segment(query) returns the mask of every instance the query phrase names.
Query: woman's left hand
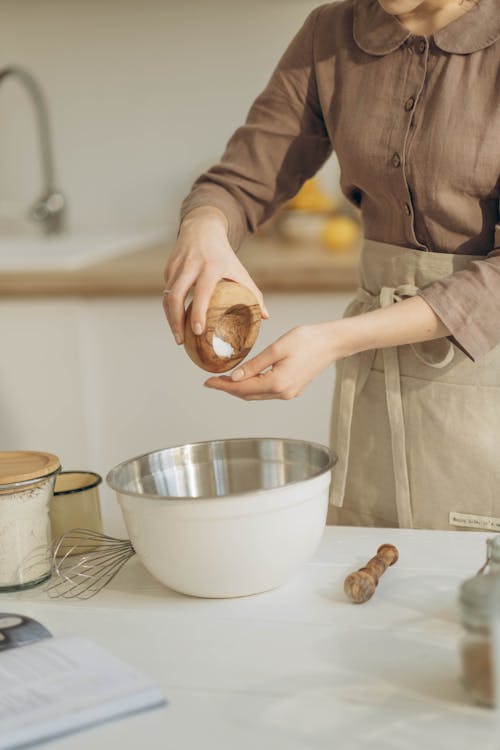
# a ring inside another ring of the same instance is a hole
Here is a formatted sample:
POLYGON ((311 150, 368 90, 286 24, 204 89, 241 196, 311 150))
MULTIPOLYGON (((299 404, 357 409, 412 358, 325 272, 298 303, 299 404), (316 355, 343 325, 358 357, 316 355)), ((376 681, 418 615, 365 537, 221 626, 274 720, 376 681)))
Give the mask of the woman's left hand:
POLYGON ((229 394, 247 400, 283 399, 287 400, 297 397, 308 384, 322 371, 342 355, 336 352, 334 327, 336 322, 324 323, 297 327, 285 334, 255 357, 237 368, 230 376, 218 376, 209 378, 204 384, 208 387, 227 392, 229 394))
POLYGON ((301 326, 291 330, 257 356, 236 369, 230 376, 208 378, 205 385, 247 400, 276 399, 290 399, 298 396, 309 382, 333 362, 365 350, 399 346, 449 336, 451 332, 422 297, 416 296, 385 308, 376 309, 356 316, 313 325, 301 326))

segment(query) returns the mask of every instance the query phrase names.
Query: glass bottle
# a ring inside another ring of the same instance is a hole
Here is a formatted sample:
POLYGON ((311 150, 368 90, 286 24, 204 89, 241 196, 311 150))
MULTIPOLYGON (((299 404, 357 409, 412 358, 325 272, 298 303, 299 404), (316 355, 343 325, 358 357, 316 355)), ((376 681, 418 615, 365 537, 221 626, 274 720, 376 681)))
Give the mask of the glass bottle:
POLYGON ((479 574, 463 583, 460 590, 460 602, 464 633, 461 643, 462 678, 465 686, 474 701, 485 706, 494 707, 500 703, 500 572, 492 572, 479 574))
POLYGON ((487 552, 486 562, 478 572, 481 573, 500 572, 500 535, 496 536, 486 540, 487 552))

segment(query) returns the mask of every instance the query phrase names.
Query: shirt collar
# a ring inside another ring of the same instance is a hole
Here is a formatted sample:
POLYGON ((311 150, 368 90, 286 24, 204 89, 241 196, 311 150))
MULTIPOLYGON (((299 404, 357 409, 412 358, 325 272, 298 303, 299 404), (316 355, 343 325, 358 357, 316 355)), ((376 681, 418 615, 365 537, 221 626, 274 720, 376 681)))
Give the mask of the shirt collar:
MULTIPOLYGON (((468 54, 488 47, 500 37, 500 15, 498 7, 498 0, 479 0, 478 4, 462 16, 433 34, 431 38, 440 49, 446 52, 461 54, 468 54)), ((354 0, 354 11, 353 34, 357 45, 364 51, 373 55, 385 55, 397 49, 413 34, 399 22, 397 18, 385 12, 377 0, 354 0)))

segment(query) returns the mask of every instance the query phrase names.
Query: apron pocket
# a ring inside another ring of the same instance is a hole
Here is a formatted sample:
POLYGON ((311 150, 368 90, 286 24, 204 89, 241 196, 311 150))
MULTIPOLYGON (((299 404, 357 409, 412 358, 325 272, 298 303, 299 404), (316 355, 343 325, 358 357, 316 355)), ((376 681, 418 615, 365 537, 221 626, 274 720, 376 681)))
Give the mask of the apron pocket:
POLYGON ((414 524, 416 528, 452 529, 457 527, 450 523, 450 513, 455 513, 488 518, 500 518, 500 387, 453 384, 402 376, 401 385, 406 441, 406 449, 414 524))

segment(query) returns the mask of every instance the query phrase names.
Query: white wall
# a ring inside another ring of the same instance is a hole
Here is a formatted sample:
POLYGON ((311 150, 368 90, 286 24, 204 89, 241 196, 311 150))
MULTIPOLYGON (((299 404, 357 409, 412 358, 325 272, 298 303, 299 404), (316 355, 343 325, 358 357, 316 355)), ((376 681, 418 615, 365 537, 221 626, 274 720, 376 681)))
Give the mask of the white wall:
MULTIPOLYGON (((275 64, 290 39, 318 0, 92 0, 1 0, 0 67, 12 63, 23 64, 39 77, 50 105, 60 186, 68 197, 72 227, 150 227, 176 221, 180 200, 197 174, 218 158, 230 134, 243 120, 251 102, 265 84, 275 64)), ((0 92, 0 215, 23 209, 34 198, 39 186, 36 146, 29 103, 17 84, 5 81, 0 92)), ((336 163, 326 171, 326 179, 336 184, 336 163)))
MULTIPOLYGON (((244 118, 251 102, 265 84, 280 54, 318 0, 41 0, 0 0, 0 66, 15 63, 24 65, 37 75, 45 90, 51 110, 60 186, 68 197, 72 228, 145 228, 175 224, 180 202, 198 172, 217 159, 232 131, 244 118)), ((246 404, 202 388, 203 375, 173 343, 155 299, 94 300, 0 299, 2 354, 0 361, 0 450, 29 448, 52 451, 61 457, 65 468, 89 468, 104 473, 119 460, 162 446, 218 437, 276 434, 326 442, 333 372, 328 370, 297 401, 246 404)), ((36 144, 29 102, 15 82, 5 82, 0 89, 0 233, 3 215, 23 211, 39 190, 36 144)), ((313 322, 339 316, 345 304, 345 295, 306 295, 267 295, 272 316, 258 342, 261 347, 297 323, 313 322)), ((104 512, 110 524, 118 523, 117 507, 107 495, 104 512)), ((336 165, 333 161, 323 178, 336 185, 336 165)))

